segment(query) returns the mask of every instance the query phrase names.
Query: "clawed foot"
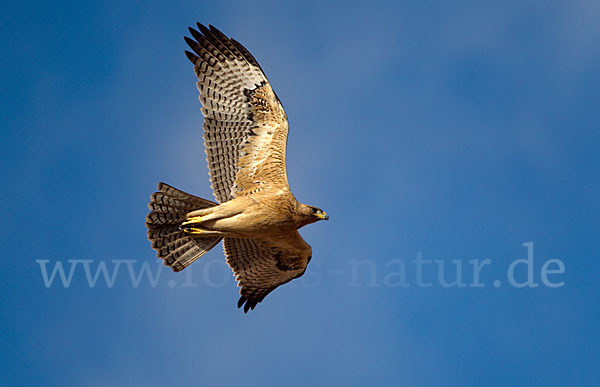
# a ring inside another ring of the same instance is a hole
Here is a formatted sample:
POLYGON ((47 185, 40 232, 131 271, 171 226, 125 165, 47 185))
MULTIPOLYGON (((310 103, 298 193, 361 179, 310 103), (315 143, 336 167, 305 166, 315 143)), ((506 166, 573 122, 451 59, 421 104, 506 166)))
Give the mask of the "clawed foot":
POLYGON ((201 228, 198 226, 202 221, 202 217, 198 216, 194 216, 194 217, 187 218, 179 227, 179 229, 187 233, 196 235, 203 234, 210 231, 201 228))
POLYGON ((196 216, 188 218, 181 224, 180 228, 191 225, 192 224, 197 224, 202 223, 202 217, 200 216, 196 216))
POLYGON ((201 223, 207 221, 205 216, 203 220, 201 216, 197 216, 188 218, 184 221, 182 223, 178 228, 188 234, 205 237, 222 236, 220 232, 205 228, 201 226, 201 223))
POLYGON ((195 227, 187 227, 182 225, 179 229, 189 234, 199 235, 201 234, 205 234, 209 231, 199 228, 195 227))

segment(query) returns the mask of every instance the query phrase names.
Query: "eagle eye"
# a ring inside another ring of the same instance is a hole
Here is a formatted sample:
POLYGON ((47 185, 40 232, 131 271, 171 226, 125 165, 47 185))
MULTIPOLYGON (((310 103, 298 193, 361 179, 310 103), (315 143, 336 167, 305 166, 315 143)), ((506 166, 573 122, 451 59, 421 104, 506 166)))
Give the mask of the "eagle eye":
POLYGON ((313 214, 316 214, 320 212, 320 210, 316 208, 312 207, 311 209, 313 214))

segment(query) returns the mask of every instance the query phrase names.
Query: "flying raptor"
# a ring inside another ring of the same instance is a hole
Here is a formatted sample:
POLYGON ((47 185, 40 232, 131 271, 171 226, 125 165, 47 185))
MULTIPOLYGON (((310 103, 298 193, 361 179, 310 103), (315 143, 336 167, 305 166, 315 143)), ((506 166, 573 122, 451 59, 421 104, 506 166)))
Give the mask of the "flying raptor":
POLYGON ((312 249, 299 234, 298 229, 308 224, 328 219, 328 215, 321 209, 298 202, 290 190, 286 172, 286 145, 289 127, 287 117, 282 105, 257 61, 239 42, 226 36, 213 26, 206 27, 198 23, 198 30, 189 28, 192 38, 184 37, 192 52, 185 51, 187 58, 193 63, 204 117, 204 142, 212 189, 218 203, 183 192, 164 183, 159 183, 157 191, 151 195, 146 223, 149 238, 160 259, 175 271, 181 271, 223 240, 227 262, 234 272, 241 294, 238 304, 245 312, 252 309, 277 287, 303 275, 312 256, 312 249))

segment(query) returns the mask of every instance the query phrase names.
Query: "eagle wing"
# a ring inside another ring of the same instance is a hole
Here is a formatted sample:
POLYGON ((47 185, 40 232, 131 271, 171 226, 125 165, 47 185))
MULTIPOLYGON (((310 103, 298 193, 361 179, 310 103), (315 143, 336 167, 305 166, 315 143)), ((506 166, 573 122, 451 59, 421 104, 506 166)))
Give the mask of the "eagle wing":
POLYGON ((311 259, 312 249, 303 239, 297 230, 276 238, 261 239, 224 238, 224 248, 228 264, 232 269, 241 288, 240 292, 241 296, 238 302, 238 307, 244 306, 244 312, 254 308, 259 303, 272 291, 279 286, 303 275, 311 259))
POLYGON ((221 203, 232 199, 237 196, 256 192, 268 186, 289 190, 286 172, 285 152, 288 130, 288 121, 282 105, 272 89, 264 73, 255 59, 240 43, 227 37, 213 26, 206 27, 198 23, 199 31, 188 28, 193 38, 184 38, 194 53, 186 51, 186 55, 194 65, 204 118, 204 140, 211 183, 215 197, 221 203))

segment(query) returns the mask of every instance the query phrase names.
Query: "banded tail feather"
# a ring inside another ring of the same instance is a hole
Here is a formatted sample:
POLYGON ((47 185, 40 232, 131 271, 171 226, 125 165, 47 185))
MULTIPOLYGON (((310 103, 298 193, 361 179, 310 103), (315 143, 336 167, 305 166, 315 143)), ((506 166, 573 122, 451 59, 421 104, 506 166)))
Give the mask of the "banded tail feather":
POLYGON ((222 237, 197 237, 183 231, 178 228, 189 212, 218 205, 217 203, 189 194, 161 182, 158 184, 157 191, 152 194, 148 207, 150 211, 146 217, 147 236, 152 243, 152 248, 156 250, 158 258, 163 259, 164 264, 170 267, 176 272, 181 271, 207 252, 221 241, 222 237))

